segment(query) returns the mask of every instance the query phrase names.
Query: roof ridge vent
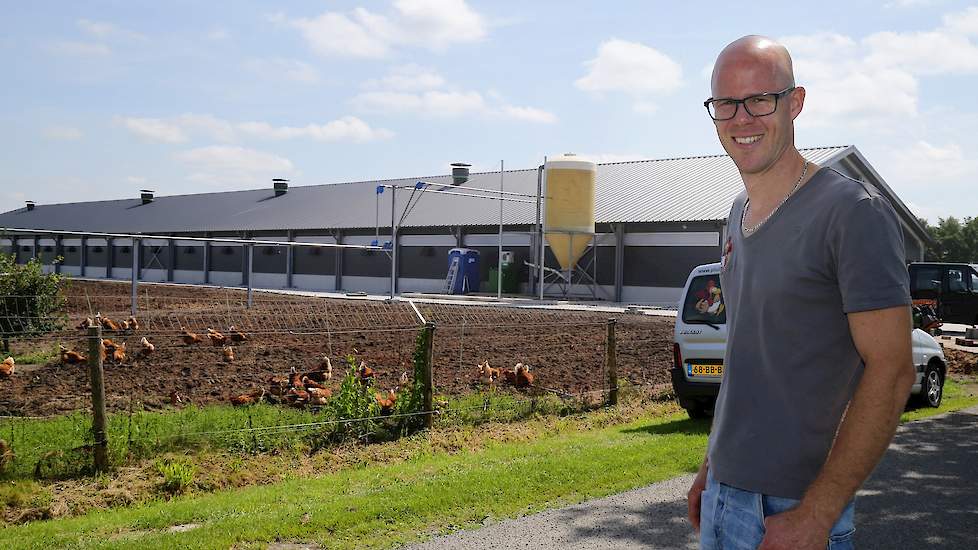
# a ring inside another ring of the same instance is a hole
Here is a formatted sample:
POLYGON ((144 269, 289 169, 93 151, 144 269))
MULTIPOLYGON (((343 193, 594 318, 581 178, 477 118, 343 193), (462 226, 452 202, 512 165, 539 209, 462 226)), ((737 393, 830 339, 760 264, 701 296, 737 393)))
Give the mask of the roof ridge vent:
POLYGON ((289 180, 281 178, 272 178, 273 188, 276 196, 280 196, 285 194, 288 190, 288 186, 289 180))
POLYGON ((35 202, 31 200, 26 200, 25 202, 27 211, 33 211, 35 208, 35 202))
POLYGON ((141 200, 143 205, 153 202, 155 190, 145 189, 141 189, 140 194, 141 200))

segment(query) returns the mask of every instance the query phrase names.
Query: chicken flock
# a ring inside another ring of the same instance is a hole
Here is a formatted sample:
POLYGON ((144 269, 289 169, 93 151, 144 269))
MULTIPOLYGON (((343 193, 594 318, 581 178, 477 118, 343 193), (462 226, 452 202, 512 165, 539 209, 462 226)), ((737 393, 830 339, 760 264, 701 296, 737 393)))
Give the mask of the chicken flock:
MULTIPOLYGON (((333 379, 333 367, 329 355, 321 355, 312 370, 300 370, 293 366, 288 375, 271 375, 264 386, 228 392, 226 396, 227 402, 235 406, 244 406, 262 402, 287 405, 300 408, 325 406, 333 394, 330 384, 333 379)), ((133 315, 120 323, 100 313, 84 319, 75 328, 85 331, 94 326, 101 326, 103 333, 111 333, 115 340, 103 336, 99 349, 100 360, 104 363, 121 365, 127 361, 135 362, 146 359, 157 350, 157 346, 145 335, 138 335, 141 325, 133 315), (128 347, 123 338, 139 336, 138 344, 128 347)), ((201 335, 181 326, 178 341, 185 347, 211 347, 220 349, 220 362, 233 363, 236 359, 234 346, 249 343, 249 336, 230 325, 224 333, 209 327, 201 335)), ((534 387, 534 376, 529 365, 519 362, 511 369, 493 368, 487 360, 479 363, 474 382, 492 388, 504 384, 520 389, 534 387)), ((407 372, 402 373, 395 387, 374 391, 376 372, 362 359, 355 371, 355 377, 364 393, 373 392, 373 398, 382 415, 393 414, 398 398, 398 392, 411 382, 407 372)), ((80 365, 89 363, 86 354, 59 344, 59 362, 63 365, 80 365)), ((15 372, 16 365, 13 357, 7 357, 0 365, 0 379, 11 377, 15 372)), ((169 395, 171 405, 177 406, 189 402, 188 398, 173 390, 169 395)))

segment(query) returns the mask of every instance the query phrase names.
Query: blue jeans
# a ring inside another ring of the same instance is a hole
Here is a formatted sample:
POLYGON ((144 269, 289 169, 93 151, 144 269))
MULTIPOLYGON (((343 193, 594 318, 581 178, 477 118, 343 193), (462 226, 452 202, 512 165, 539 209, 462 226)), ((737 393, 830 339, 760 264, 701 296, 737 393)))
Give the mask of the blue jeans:
MULTIPOLYGON (((801 502, 794 499, 764 495, 735 488, 718 482, 708 473, 706 488, 702 494, 700 544, 701 550, 754 550, 759 546, 765 533, 764 518, 795 508, 801 502)), ((855 531, 854 520, 854 500, 848 504, 831 530, 826 548, 833 550, 850 550, 854 548, 853 537, 855 531)))

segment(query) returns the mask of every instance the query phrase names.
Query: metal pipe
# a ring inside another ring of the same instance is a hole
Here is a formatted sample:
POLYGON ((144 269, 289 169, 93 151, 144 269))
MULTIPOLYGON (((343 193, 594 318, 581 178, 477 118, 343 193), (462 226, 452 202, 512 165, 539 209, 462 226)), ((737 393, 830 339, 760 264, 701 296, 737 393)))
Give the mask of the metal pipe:
POLYGON ((544 284, 545 276, 544 272, 545 254, 545 204, 542 199, 544 195, 546 180, 546 166, 547 158, 545 155, 543 166, 543 176, 538 188, 539 189, 537 201, 541 212, 541 221, 539 233, 540 242, 539 259, 539 298, 542 302, 544 298, 544 284))
POLYGON ((497 299, 501 299, 502 283, 502 263, 503 241, 503 203, 504 169, 504 161, 500 160, 500 170, 499 225, 498 250, 497 269, 497 299))
POLYGON ((519 199, 501 198, 497 196, 479 195, 464 193, 459 193, 447 191, 432 190, 430 189, 425 191, 425 193, 431 193, 451 195, 476 198, 487 199, 497 201, 514 202, 532 204, 534 201, 519 199))
MULTIPOLYGON (((451 184, 430 182, 420 180, 414 185, 397 185, 385 184, 381 186, 385 188, 410 189, 416 188, 417 184, 432 186, 448 187, 456 189, 461 189, 495 194, 496 193, 488 189, 464 186, 456 186, 451 184)), ((519 196, 529 198, 534 198, 534 194, 530 194, 515 192, 503 192, 504 195, 515 196, 519 196)), ((427 189, 426 192, 431 192, 436 190, 427 189)), ((494 196, 490 196, 490 198, 497 198, 494 196)))
POLYGON ((390 298, 393 299, 396 291, 396 275, 397 255, 396 238, 397 230, 395 218, 396 198, 396 187, 391 187, 391 194, 391 265, 390 288, 390 298))
POLYGON ((253 276, 253 245, 247 245, 246 248, 248 257, 247 260, 247 308, 251 308, 253 304, 253 284, 252 280, 253 276))
POLYGON ((138 270, 140 241, 139 239, 133 238, 131 244, 132 259, 131 280, 131 316, 136 316, 138 307, 137 308, 138 290, 138 282, 139 268, 138 270))
MULTIPOLYGON (((537 182, 536 211, 536 216, 534 228, 534 241, 535 247, 533 250, 533 257, 537 257, 539 249, 543 246, 540 230, 541 218, 541 207, 540 200, 542 180, 543 165, 538 167, 537 182)), ((535 288, 532 287, 535 280, 532 269, 528 269, 531 289, 531 293, 535 293, 535 288)))
POLYGON ((114 238, 132 238, 210 242, 267 245, 278 246, 292 246, 380 250, 384 249, 380 246, 366 245, 346 245, 331 243, 292 242, 241 239, 176 236, 140 234, 126 234, 60 230, 50 230, 0 227, 0 232, 7 232, 29 234, 69 235, 80 236, 114 238))

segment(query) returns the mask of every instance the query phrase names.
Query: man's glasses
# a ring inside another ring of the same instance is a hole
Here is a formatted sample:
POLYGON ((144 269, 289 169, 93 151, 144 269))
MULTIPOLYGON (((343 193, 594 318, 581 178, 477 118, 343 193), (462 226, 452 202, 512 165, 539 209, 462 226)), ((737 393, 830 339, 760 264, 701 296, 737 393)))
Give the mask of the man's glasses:
POLYGON ((730 120, 736 116, 739 105, 743 104, 745 111, 753 117, 767 116, 775 112, 780 98, 794 91, 797 87, 791 86, 779 92, 764 93, 750 96, 743 99, 722 98, 718 99, 711 98, 703 102, 713 120, 718 121, 730 120))

